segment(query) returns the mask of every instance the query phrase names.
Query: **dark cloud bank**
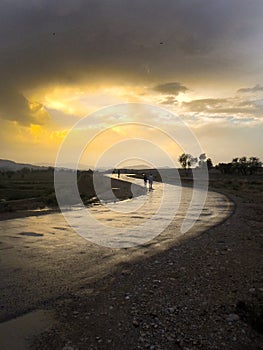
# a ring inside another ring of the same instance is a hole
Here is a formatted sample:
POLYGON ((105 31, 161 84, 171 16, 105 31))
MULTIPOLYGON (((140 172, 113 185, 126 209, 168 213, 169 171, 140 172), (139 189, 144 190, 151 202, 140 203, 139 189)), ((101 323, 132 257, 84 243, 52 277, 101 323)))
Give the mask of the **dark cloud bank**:
POLYGON ((147 83, 162 93, 176 95, 180 92, 185 92, 187 88, 179 83, 164 83, 171 81, 184 81, 185 77, 217 75, 221 71, 234 73, 237 65, 248 64, 246 55, 242 56, 240 48, 244 46, 244 41, 250 39, 260 29, 263 1, 232 0, 226 1, 194 0, 185 1, 161 0, 110 0, 106 1, 88 0, 66 0, 62 1, 40 0, 3 0, 0 5, 0 34, 1 38, 0 57, 0 72, 1 76, 0 89, 2 96, 0 100, 0 114, 2 118, 29 123, 37 119, 36 112, 31 110, 23 92, 47 84, 75 84, 85 81, 95 82, 100 80, 124 84, 129 81, 135 84, 147 83))

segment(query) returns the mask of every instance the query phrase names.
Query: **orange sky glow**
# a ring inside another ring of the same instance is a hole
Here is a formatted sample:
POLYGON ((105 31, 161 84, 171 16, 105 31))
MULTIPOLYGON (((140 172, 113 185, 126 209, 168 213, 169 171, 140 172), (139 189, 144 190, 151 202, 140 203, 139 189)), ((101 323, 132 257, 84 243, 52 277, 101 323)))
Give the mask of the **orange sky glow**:
MULTIPOLYGON (((32 163, 54 165, 61 144, 72 127, 81 119, 108 106, 129 103, 146 104, 161 108, 179 117, 194 134, 202 149, 214 163, 231 161, 233 157, 256 156, 263 159, 262 142, 263 120, 263 49, 261 43, 263 33, 262 24, 263 3, 258 1, 249 4, 245 1, 213 2, 206 0, 184 2, 164 1, 153 1, 150 13, 140 1, 117 3, 110 1, 100 3, 69 0, 65 2, 39 2, 38 6, 32 2, 16 1, 11 5, 5 1, 1 4, 1 24, 7 31, 2 40, 0 66, 1 78, 0 89, 0 118, 1 124, 0 137, 1 149, 0 158, 32 163)), ((187 152, 187 145, 183 148, 179 143, 164 136, 160 121, 160 131, 149 132, 148 128, 128 127, 113 127, 98 136, 81 153, 79 163, 93 167, 106 151, 119 142, 127 140, 127 145, 123 143, 118 157, 113 151, 102 161, 102 166, 113 166, 123 159, 134 156, 130 149, 143 147, 142 157, 147 163, 147 154, 154 153, 152 160, 156 166, 167 166, 163 151, 176 161, 182 152, 187 152), (130 141, 137 138, 146 141, 144 146, 135 143, 131 146, 130 141), (154 146, 161 148, 160 153, 154 146)), ((101 131, 101 127, 93 123, 90 129, 101 131)))

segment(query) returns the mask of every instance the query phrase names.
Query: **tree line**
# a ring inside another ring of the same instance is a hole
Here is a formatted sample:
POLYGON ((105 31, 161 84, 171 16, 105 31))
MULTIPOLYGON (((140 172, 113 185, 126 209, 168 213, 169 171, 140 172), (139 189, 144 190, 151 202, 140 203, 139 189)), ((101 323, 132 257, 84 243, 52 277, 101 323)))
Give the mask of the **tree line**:
POLYGON ((229 163, 220 163, 215 167, 223 174, 233 174, 235 173, 243 175, 250 175, 254 174, 259 171, 262 167, 262 163, 258 157, 248 157, 244 156, 240 158, 235 158, 229 163))
POLYGON ((206 158, 206 154, 204 153, 201 154, 198 158, 193 156, 192 155, 187 153, 183 153, 178 159, 178 160, 182 167, 185 171, 185 173, 188 168, 188 172, 189 171, 191 167, 197 166, 200 168, 207 167, 209 171, 213 166, 213 164, 211 158, 206 158))
POLYGON ((195 166, 198 168, 207 167, 208 170, 214 168, 220 171, 223 174, 232 174, 251 175, 257 172, 262 169, 262 163, 258 157, 248 157, 244 156, 239 158, 235 158, 229 163, 219 163, 214 167, 211 158, 206 158, 206 154, 202 153, 199 157, 195 157, 190 154, 184 153, 179 156, 178 160, 185 172, 189 172, 190 168, 195 166))

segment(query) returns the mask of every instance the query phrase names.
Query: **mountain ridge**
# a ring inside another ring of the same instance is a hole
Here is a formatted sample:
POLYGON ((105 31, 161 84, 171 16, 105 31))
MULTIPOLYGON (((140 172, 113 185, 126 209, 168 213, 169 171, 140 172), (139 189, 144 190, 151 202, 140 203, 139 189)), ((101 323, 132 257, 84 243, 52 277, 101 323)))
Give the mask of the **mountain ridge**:
POLYGON ((45 169, 48 167, 35 165, 28 163, 19 163, 11 160, 5 159, 0 159, 0 170, 6 170, 16 171, 20 170, 24 168, 35 169, 45 169))

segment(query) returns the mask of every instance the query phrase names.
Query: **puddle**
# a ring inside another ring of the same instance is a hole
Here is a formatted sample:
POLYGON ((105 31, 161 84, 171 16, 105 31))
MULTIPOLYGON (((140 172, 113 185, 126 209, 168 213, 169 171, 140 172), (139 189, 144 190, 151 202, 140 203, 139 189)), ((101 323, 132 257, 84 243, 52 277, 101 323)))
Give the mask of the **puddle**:
POLYGON ((44 236, 44 234, 37 233, 33 232, 21 232, 20 235, 25 236, 40 237, 44 236))

